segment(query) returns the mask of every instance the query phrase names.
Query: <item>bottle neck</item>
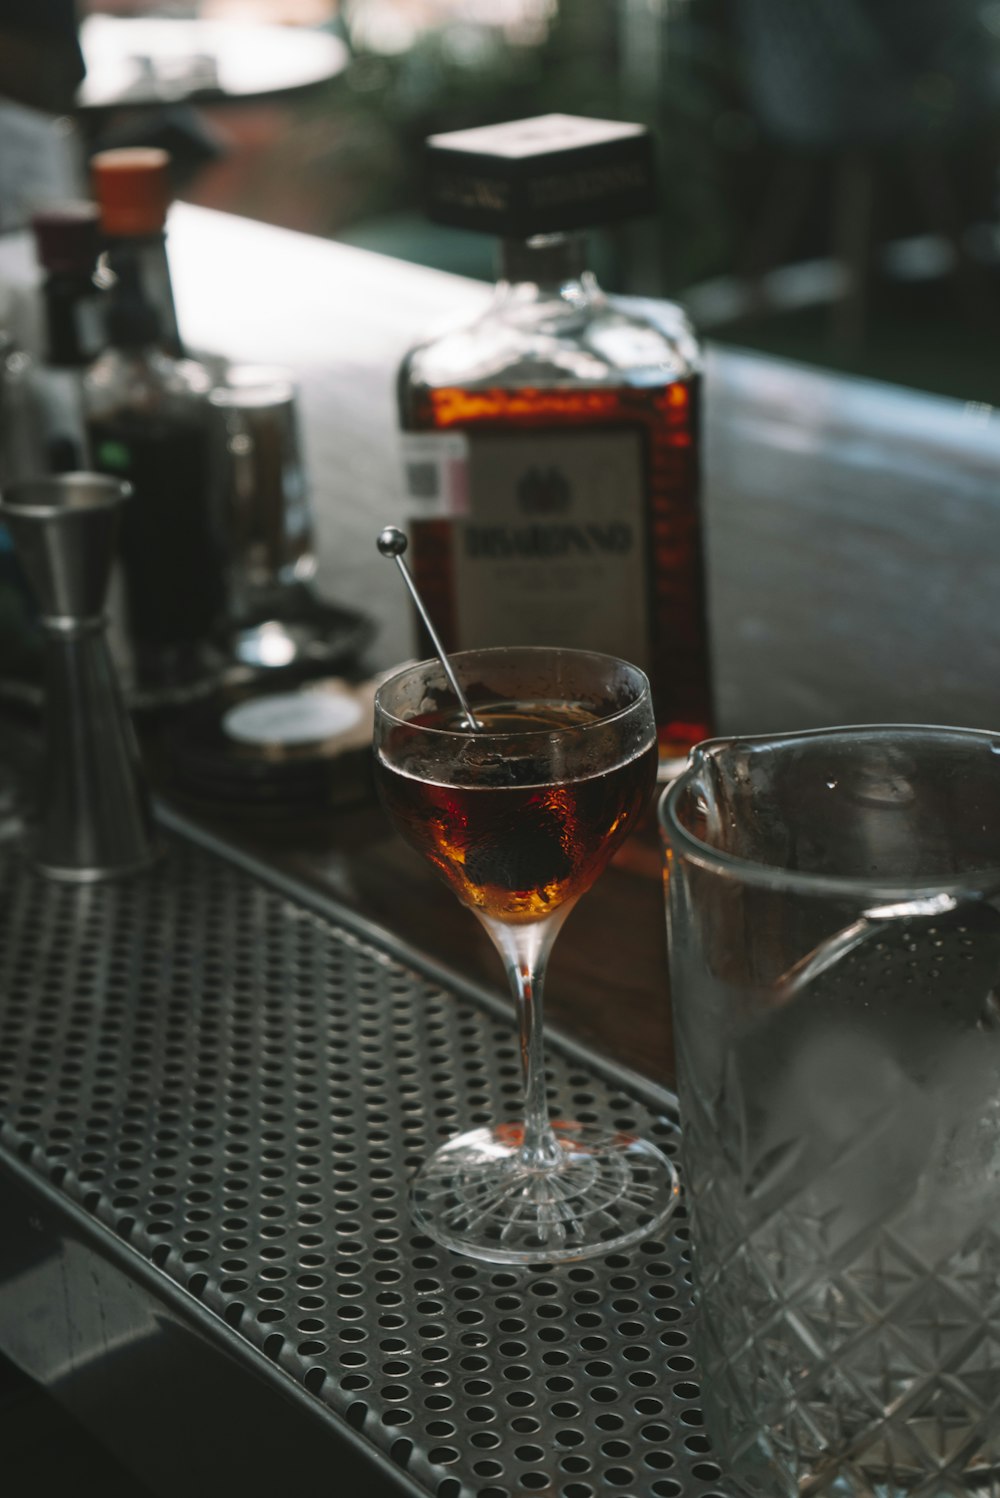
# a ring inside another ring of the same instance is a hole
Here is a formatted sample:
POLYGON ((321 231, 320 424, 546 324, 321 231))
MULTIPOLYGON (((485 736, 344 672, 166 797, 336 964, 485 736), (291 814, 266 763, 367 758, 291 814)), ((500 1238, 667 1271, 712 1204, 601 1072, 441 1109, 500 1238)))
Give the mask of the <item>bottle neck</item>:
POLYGON ((594 275, 587 269, 587 245, 583 234, 550 234, 521 239, 505 239, 500 242, 500 261, 497 294, 500 299, 533 300, 558 298, 577 306, 601 295, 594 275))
POLYGON ((139 360, 163 353, 159 343, 160 332, 158 320, 152 307, 145 301, 124 297, 112 301, 109 307, 106 323, 109 348, 116 351, 128 359, 139 360))
POLYGON ((131 358, 139 358, 158 344, 161 336, 162 320, 154 298, 149 289, 140 256, 132 252, 122 252, 111 262, 114 278, 106 293, 106 333, 109 347, 131 358))
POLYGON ((45 357, 49 365, 55 368, 82 368, 94 359, 100 351, 102 343, 102 321, 99 305, 100 293, 91 275, 84 270, 73 272, 57 272, 49 275, 43 285, 46 337, 45 357))
POLYGON ((157 343, 174 358, 183 358, 185 352, 179 335, 164 233, 108 240, 104 266, 105 274, 110 271, 110 280, 127 280, 138 287, 144 300, 154 309, 158 322, 157 343))

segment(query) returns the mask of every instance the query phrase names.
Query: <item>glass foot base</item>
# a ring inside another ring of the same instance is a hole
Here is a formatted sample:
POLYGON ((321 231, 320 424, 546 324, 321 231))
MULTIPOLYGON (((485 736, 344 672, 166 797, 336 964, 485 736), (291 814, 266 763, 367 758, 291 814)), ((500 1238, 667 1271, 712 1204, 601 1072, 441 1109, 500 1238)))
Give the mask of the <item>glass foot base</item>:
POLYGON ((520 1155, 524 1129, 518 1123, 474 1130, 447 1142, 421 1168, 411 1183, 411 1213, 420 1230, 439 1243, 462 1254, 496 1263, 553 1263, 603 1255, 651 1236, 672 1213, 680 1190, 673 1164, 655 1147, 640 1139, 566 1121, 551 1126, 561 1155, 553 1167, 530 1166, 520 1155))

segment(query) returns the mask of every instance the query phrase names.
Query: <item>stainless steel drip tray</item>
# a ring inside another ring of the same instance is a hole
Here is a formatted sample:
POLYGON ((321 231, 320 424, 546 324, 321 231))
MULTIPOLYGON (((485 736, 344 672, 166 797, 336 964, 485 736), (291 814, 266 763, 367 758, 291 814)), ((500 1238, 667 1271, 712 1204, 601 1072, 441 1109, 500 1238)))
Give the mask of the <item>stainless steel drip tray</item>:
MULTIPOLYGON (((668 1239, 573 1267, 504 1269, 453 1256, 413 1230, 406 1209, 406 1178, 435 1143, 461 1129, 520 1111, 520 1062, 511 1012, 314 893, 297 888, 167 816, 169 855, 144 879, 87 888, 58 887, 31 874, 13 846, 0 847, 0 1350, 62 1400, 159 1493, 268 1495, 306 1481, 331 1494, 412 1493, 444 1498, 508 1498, 534 1491, 578 1498, 607 1494, 710 1498, 720 1478, 704 1437, 689 1332, 690 1296, 683 1211, 668 1239)), ((553 1111, 643 1132, 672 1152, 677 1135, 672 1097, 560 1040, 548 1050, 553 1111)))

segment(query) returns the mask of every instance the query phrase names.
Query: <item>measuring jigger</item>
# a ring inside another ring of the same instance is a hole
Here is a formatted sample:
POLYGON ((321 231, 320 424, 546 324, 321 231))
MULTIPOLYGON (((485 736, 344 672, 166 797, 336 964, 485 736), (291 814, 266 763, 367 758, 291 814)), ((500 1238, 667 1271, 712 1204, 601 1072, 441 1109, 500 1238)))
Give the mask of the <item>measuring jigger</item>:
POLYGON ((0 498, 0 521, 5 522, 38 604, 45 651, 44 759, 39 822, 32 856, 39 871, 52 879, 88 882, 137 873, 155 858, 152 822, 135 740, 108 649, 104 608, 113 559, 120 507, 130 496, 129 486, 98 474, 73 473, 24 480, 7 486, 0 498))

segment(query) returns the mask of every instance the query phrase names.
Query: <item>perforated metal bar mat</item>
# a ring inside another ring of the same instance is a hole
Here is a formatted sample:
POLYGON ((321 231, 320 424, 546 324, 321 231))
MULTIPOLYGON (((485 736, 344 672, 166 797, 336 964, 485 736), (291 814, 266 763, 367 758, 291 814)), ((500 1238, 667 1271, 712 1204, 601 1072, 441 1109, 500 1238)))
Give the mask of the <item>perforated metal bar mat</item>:
MULTIPOLYGON (((0 852, 0 1153, 58 1191, 156 1271, 157 1282, 181 1287, 237 1334, 245 1358, 277 1362, 301 1401, 325 1406, 392 1462, 404 1487, 439 1498, 503 1498, 534 1491, 570 1498, 615 1494, 647 1498, 711 1498, 720 1480, 704 1435, 690 1338, 686 1229, 682 1210, 668 1239, 574 1267, 504 1269, 456 1257, 414 1232, 406 1211, 406 1177, 437 1141, 479 1122, 518 1115, 521 1085, 513 1016, 454 984, 442 983, 351 917, 294 898, 228 858, 173 833, 164 863, 143 880, 76 890, 43 882, 8 847, 0 852)), ((615 1076, 552 1043, 548 1052, 554 1112, 611 1123, 675 1149, 675 1125, 615 1076)))

